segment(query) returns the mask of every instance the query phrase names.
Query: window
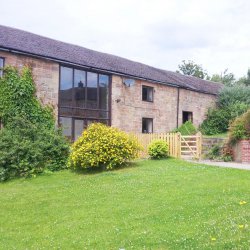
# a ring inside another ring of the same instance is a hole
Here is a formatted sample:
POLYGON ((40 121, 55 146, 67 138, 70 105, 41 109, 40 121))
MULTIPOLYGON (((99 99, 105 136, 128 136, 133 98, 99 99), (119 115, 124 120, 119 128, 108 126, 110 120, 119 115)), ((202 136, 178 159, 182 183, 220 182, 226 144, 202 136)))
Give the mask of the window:
POLYGON ((153 102, 153 89, 154 91, 153 87, 146 86, 142 86, 142 100, 144 101, 153 102))
POLYGON ((2 77, 3 73, 4 62, 4 58, 0 58, 0 77, 2 77))
POLYGON ((183 112, 183 123, 187 122, 185 121, 189 121, 193 122, 193 113, 192 112, 184 111, 183 112))
POLYGON ((110 124, 110 102, 109 98, 110 92, 110 87, 109 85, 110 79, 108 75, 101 74, 73 68, 61 66, 60 71, 60 80, 59 103, 59 122, 63 129, 63 134, 73 140, 77 139, 88 125, 93 122, 101 122, 105 124, 110 124))
POLYGON ((153 119, 151 118, 142 118, 142 133, 153 133, 153 119))

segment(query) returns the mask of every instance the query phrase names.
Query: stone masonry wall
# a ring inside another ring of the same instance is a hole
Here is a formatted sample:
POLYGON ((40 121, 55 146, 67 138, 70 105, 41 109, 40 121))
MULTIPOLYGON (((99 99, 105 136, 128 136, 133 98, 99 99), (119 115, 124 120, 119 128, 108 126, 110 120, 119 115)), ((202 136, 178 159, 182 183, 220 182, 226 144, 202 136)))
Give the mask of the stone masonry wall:
MULTIPOLYGON (((112 77, 112 96, 111 100, 112 104, 111 119, 112 126, 118 127, 124 131, 141 133, 142 127, 142 118, 153 118, 153 132, 157 133, 162 132, 168 132, 177 127, 177 105, 178 89, 174 87, 149 82, 140 80, 136 80, 135 86, 127 87, 122 83, 122 77, 114 75, 112 77), (154 88, 154 101, 150 102, 142 101, 142 85, 150 86, 154 88)), ((28 65, 32 68, 35 82, 37 87, 37 95, 44 105, 49 104, 53 106, 56 118, 57 118, 58 106, 59 76, 59 64, 47 60, 39 59, 12 53, 0 51, 0 57, 5 57, 5 65, 12 65, 21 69, 23 66, 28 65)), ((207 109, 215 104, 216 96, 180 89, 179 96, 179 120, 178 118, 179 127, 182 123, 182 111, 188 111, 193 112, 193 123, 197 126, 204 120, 207 109)))
POLYGON ((183 124, 182 123, 182 112, 185 111, 193 112, 193 124, 197 127, 201 124, 204 119, 205 119, 208 108, 214 106, 216 102, 217 97, 213 95, 210 95, 192 91, 183 89, 180 89, 180 95, 179 100, 180 98, 179 115, 179 125, 183 124))
POLYGON ((36 93, 38 97, 44 105, 48 104, 53 106, 55 117, 57 119, 58 102, 59 80, 59 64, 46 60, 38 59, 26 56, 5 52, 0 51, 0 57, 5 58, 5 65, 11 65, 16 67, 20 69, 24 66, 27 65, 31 67, 33 72, 34 80, 36 84, 37 89, 37 93, 36 93))
MULTIPOLYGON (((126 87, 122 82, 122 77, 118 76, 112 76, 112 126, 118 127, 125 131, 141 133, 142 127, 142 118, 153 118, 153 132, 157 133, 164 132, 168 132, 177 127, 177 103, 178 89, 176 88, 160 84, 152 83, 140 80, 136 80, 136 83, 130 87, 126 87), (154 103, 142 101, 142 85, 154 87, 154 103)), ((182 123, 182 111, 188 111, 193 112, 194 125, 199 126, 205 117, 208 108, 215 105, 216 97, 214 96, 181 89, 180 88, 179 105, 179 127, 182 123)))

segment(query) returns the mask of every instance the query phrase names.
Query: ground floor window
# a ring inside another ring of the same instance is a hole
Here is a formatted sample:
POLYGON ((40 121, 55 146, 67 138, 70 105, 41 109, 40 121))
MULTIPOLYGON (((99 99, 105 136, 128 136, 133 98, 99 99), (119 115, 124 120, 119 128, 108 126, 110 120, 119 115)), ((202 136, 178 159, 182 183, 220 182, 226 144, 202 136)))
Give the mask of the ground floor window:
POLYGON ((153 133, 153 119, 151 118, 142 118, 142 133, 153 133))
POLYGON ((62 129, 63 133, 63 135, 67 137, 70 140, 74 140, 78 139, 79 135, 80 137, 82 133, 91 123, 95 123, 97 122, 102 123, 108 125, 108 121, 104 120, 85 119, 72 118, 68 117, 59 117, 59 123, 62 129))
POLYGON ((184 123, 188 121, 194 122, 193 121, 193 112, 185 111, 183 111, 183 123, 184 123))

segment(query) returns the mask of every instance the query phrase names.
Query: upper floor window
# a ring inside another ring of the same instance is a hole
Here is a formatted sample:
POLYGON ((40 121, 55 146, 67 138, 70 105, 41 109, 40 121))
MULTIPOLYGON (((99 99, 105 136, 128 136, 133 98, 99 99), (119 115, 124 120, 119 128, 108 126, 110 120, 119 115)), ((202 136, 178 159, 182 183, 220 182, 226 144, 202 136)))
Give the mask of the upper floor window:
POLYGON ((146 86, 142 86, 142 100, 144 101, 153 102, 153 89, 154 91, 153 87, 146 86))
POLYGON ((0 58, 0 77, 2 77, 3 73, 4 62, 4 58, 0 58))

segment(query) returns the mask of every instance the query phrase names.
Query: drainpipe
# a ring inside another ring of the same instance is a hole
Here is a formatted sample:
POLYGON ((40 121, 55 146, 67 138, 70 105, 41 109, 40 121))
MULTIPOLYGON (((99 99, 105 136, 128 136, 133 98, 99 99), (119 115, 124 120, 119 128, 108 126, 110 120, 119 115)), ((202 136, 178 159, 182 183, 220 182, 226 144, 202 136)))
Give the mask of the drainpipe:
POLYGON ((176 123, 177 127, 176 125, 177 129, 179 126, 179 100, 180 92, 180 88, 177 88, 178 92, 177 90, 177 117, 176 120, 177 118, 176 123))

